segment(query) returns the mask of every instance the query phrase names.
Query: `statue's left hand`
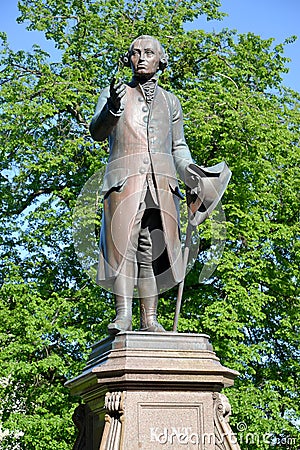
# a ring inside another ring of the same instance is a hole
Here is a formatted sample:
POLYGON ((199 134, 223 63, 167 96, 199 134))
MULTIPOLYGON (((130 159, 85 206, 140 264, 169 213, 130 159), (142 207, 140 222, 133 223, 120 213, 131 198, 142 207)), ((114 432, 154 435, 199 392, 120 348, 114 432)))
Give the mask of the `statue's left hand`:
POLYGON ((185 171, 185 180, 187 187, 187 200, 189 208, 191 212, 190 221, 193 226, 197 226, 205 220, 217 205, 221 199, 231 177, 231 171, 223 160, 222 162, 210 167, 199 166, 193 163, 187 165, 185 171))

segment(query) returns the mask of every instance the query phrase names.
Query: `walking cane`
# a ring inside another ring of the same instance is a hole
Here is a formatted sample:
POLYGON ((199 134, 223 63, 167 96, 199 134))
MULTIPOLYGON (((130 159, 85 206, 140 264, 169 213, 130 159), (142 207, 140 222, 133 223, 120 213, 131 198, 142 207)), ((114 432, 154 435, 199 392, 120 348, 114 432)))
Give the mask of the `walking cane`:
POLYGON ((187 226, 185 244, 183 259, 183 272, 184 276, 181 282, 179 283, 177 296, 176 309, 174 319, 173 328, 173 332, 177 332, 178 321, 181 308, 182 298, 184 286, 186 268, 187 268, 189 254, 191 242, 192 233, 195 227, 189 221, 187 226))

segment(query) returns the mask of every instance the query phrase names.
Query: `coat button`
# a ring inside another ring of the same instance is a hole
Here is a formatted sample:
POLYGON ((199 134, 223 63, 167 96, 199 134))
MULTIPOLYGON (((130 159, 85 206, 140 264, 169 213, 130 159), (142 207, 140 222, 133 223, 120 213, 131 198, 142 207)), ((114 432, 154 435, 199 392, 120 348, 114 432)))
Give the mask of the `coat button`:
POLYGON ((149 162, 149 158, 144 158, 143 163, 145 164, 149 164, 150 160, 149 162))
POLYGON ((149 132, 152 133, 154 132, 154 127, 150 126, 152 127, 149 127, 149 132))
POLYGON ((142 109, 143 112, 147 112, 148 111, 148 107, 147 106, 143 106, 142 109))
POLYGON ((144 98, 142 97, 138 97, 138 101, 140 102, 144 102, 144 98))
POLYGON ((146 171, 147 170, 143 167, 139 169, 140 174, 144 174, 146 171))
POLYGON ((148 116, 144 116, 143 119, 144 122, 147 123, 148 123, 148 116))

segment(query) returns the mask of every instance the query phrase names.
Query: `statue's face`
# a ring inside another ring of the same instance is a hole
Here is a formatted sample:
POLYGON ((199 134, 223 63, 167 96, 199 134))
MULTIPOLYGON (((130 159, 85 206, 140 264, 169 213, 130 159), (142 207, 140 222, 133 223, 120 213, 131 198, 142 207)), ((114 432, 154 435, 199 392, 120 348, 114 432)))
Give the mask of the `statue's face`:
POLYGON ((140 77, 150 77, 156 73, 159 68, 160 56, 160 49, 156 41, 150 38, 148 39, 139 39, 135 41, 131 49, 130 56, 131 68, 134 75, 140 77))

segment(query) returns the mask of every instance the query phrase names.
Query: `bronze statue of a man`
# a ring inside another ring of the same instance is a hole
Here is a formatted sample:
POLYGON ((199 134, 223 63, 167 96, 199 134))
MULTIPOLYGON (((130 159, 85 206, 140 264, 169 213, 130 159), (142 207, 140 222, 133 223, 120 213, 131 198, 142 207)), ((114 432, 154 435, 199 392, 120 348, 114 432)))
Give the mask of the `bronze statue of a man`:
POLYGON ((110 152, 103 185, 104 204, 100 243, 100 254, 97 281, 100 285, 110 287, 115 294, 116 310, 116 318, 108 327, 109 334, 132 330, 132 303, 133 293, 136 285, 140 301, 141 330, 155 332, 165 331, 157 320, 158 293, 161 288, 167 289, 179 283, 184 277, 180 236, 179 203, 182 196, 178 185, 177 174, 186 183, 187 167, 194 164, 184 137, 182 111, 179 101, 176 96, 158 86, 157 72, 167 67, 167 57, 160 43, 151 36, 143 35, 134 40, 125 59, 132 69, 133 79, 127 84, 114 81, 101 94, 89 129, 94 140, 101 141, 108 137, 110 152))

